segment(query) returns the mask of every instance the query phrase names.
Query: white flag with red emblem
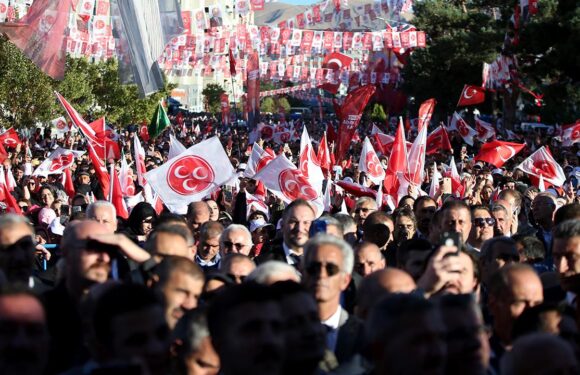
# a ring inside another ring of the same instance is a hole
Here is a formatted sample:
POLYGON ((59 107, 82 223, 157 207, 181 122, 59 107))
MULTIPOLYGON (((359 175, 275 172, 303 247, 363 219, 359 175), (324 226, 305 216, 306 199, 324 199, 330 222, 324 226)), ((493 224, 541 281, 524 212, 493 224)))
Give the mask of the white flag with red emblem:
POLYGON ((359 163, 359 168, 360 172, 364 172, 369 179, 375 184, 381 184, 385 177, 385 172, 379 159, 368 137, 365 138, 361 152, 359 163))
POLYGON ((558 187, 562 186, 567 178, 562 168, 553 157, 549 149, 545 145, 532 154, 519 165, 516 167, 526 173, 539 179, 541 175, 544 181, 558 187))
POLYGON ((255 211, 259 211, 264 212, 268 220, 270 216, 269 209, 265 202, 263 197, 256 195, 252 195, 246 191, 246 202, 247 208, 246 217, 249 217, 250 214, 255 211))
POLYGON ((119 180, 122 193, 124 197, 130 197, 135 196, 136 190, 133 178, 133 171, 129 167, 124 156, 121 159, 121 166, 119 172, 119 180))
POLYGON ((74 161, 74 158, 82 156, 85 152, 83 151, 78 151, 61 148, 59 147, 49 155, 49 157, 42 162, 35 170, 32 175, 35 176, 46 176, 52 174, 57 174, 63 172, 65 169, 70 168, 74 161))
POLYGON ((133 145, 135 165, 137 173, 137 180, 139 185, 143 187, 146 185, 145 172, 146 174, 145 157, 145 151, 142 146, 138 136, 134 132, 134 143, 133 145))
POLYGON ((258 172, 276 157, 275 153, 269 148, 263 149, 258 143, 254 143, 251 153, 244 172, 244 176, 248 178, 253 178, 256 173, 258 172))
POLYGON ((577 120, 575 124, 569 125, 565 125, 562 129, 562 139, 564 147, 569 147, 576 143, 580 142, 580 120, 577 120))
POLYGON ((481 141, 485 141, 491 138, 496 136, 496 132, 494 128, 491 124, 486 122, 482 120, 478 117, 475 117, 477 135, 478 137, 481 141))
POLYGON ((258 181, 262 181, 266 188, 284 202, 289 203, 297 199, 301 198, 311 202, 319 217, 324 210, 323 199, 306 177, 302 175, 299 169, 282 154, 277 157, 253 177, 258 181))
POLYGON ((159 167, 146 173, 145 178, 155 192, 159 194, 164 203, 172 212, 185 213, 189 202, 199 201, 213 192, 232 178, 235 173, 234 169, 218 137, 213 137, 189 148, 183 153, 159 167))
POLYGON ((322 188, 324 177, 324 175, 320 167, 320 164, 316 155, 306 128, 304 125, 301 138, 300 147, 299 168, 302 175, 306 177, 319 193, 322 194, 322 188))
POLYGON ((408 160, 408 173, 406 176, 409 182, 420 187, 424 179, 425 160, 427 139, 427 126, 422 126, 409 151, 408 160))
POLYGON ((474 142, 474 138, 478 133, 466 123, 460 115, 456 112, 454 112, 453 116, 449 130, 456 130, 467 144, 473 146, 474 142))
POLYGON ((50 121, 52 125, 55 129, 58 134, 63 134, 69 131, 70 131, 70 129, 66 120, 64 116, 62 116, 50 121))

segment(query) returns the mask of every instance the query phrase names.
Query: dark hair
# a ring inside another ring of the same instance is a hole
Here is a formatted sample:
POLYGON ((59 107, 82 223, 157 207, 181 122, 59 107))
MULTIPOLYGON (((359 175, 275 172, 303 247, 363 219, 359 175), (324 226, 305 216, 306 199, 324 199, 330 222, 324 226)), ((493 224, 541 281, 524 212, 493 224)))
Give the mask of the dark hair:
POLYGON ((286 217, 290 211, 299 206, 305 206, 309 208, 315 213, 314 209, 310 203, 306 200, 301 198, 298 198, 290 203, 284 210, 283 214, 283 218, 287 218, 286 217))
POLYGON ((424 239, 410 239, 402 242, 398 247, 396 255, 398 267, 400 268, 404 266, 408 259, 411 251, 418 251, 423 253, 428 252, 432 252, 433 248, 430 242, 424 239))
POLYGON ((454 209, 456 210, 463 209, 468 210, 466 211, 471 212, 469 207, 464 201, 460 200, 447 200, 443 205, 440 210, 443 211, 454 209))
POLYGON ((169 212, 162 212, 158 217, 155 223, 156 226, 167 224, 179 223, 186 224, 188 224, 187 223, 186 219, 182 216, 181 215, 169 212))
POLYGON ((243 305, 253 303, 265 303, 275 301, 276 298, 271 287, 251 282, 248 282, 237 285, 233 285, 225 289, 214 297, 208 311, 208 324, 211 336, 214 341, 219 341, 224 339, 223 334, 228 331, 228 321, 235 317, 231 313, 237 308, 243 305))
POLYGON ((99 343, 110 347, 115 333, 112 328, 112 323, 115 318, 120 315, 150 307, 159 306, 163 306, 162 300, 157 293, 143 285, 135 284, 120 284, 112 286, 97 301, 93 317, 93 325, 96 338, 99 343))
POLYGON ((537 238, 533 236, 513 236, 512 238, 518 243, 522 245, 523 249, 523 254, 525 257, 527 263, 535 263, 544 260, 546 251, 542 242, 537 238))
POLYGON ((571 203, 573 204, 568 204, 561 207, 555 212, 554 219, 554 226, 558 226, 562 222, 575 219, 580 219, 580 203, 571 203))
POLYGON ((205 278, 202 269, 194 262, 186 258, 178 256, 166 256, 153 270, 154 274, 158 275, 159 279, 156 285, 159 288, 163 288, 169 280, 174 272, 179 271, 187 274, 195 279, 200 280, 203 282, 205 278))
POLYGON ((482 210, 487 212, 491 217, 491 211, 489 207, 484 205, 476 205, 472 206, 470 211, 473 218, 475 211, 482 210))
POLYGON ((414 212, 416 211, 419 205, 425 201, 430 201, 436 204, 435 205, 437 208, 438 206, 438 205, 436 201, 431 197, 427 195, 423 196, 418 197, 416 200, 415 200, 412 208, 414 212))
POLYGON ((205 338, 210 336, 207 320, 207 308, 199 307, 185 313, 183 317, 177 322, 173 332, 173 341, 178 340, 182 341, 182 345, 179 349, 178 354, 179 359, 177 365, 179 369, 179 373, 186 373, 184 366, 184 362, 186 357, 200 349, 201 341, 205 338))

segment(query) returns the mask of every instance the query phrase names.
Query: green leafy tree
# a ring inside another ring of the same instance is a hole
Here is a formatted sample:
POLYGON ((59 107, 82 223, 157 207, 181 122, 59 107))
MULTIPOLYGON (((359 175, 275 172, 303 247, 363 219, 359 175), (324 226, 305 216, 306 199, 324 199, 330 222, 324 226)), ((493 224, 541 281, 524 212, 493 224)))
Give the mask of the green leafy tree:
POLYGON ((421 102, 434 96, 438 102, 436 110, 439 114, 444 116, 453 112, 464 84, 481 84, 482 62, 491 62, 497 55, 497 48, 502 45, 507 19, 495 20, 487 10, 492 9, 472 1, 427 0, 414 3, 415 16, 413 23, 418 29, 427 32, 427 48, 417 50, 413 52, 404 70, 406 92, 415 98, 415 114, 421 102))
POLYGON ((0 122, 1 126, 28 127, 34 126, 38 122, 47 121, 55 117, 56 110, 55 97, 53 93, 53 80, 44 74, 11 43, 5 37, 0 37, 0 122))
POLYGON ((372 111, 370 115, 371 119, 378 122, 383 123, 386 121, 387 117, 384 110, 382 105, 378 103, 375 103, 372 107, 372 111))
POLYGON ((225 92, 221 85, 212 83, 210 83, 203 89, 202 94, 204 98, 207 105, 208 111, 214 114, 221 112, 221 108, 220 95, 225 92))
MULTIPOLYGON (((415 99, 412 110, 416 111, 421 102, 430 97, 437 98, 436 115, 444 118, 453 111, 464 84, 480 84, 483 61, 491 63, 498 55, 508 29, 508 22, 518 1, 482 0, 426 0, 414 3, 415 17, 413 24, 428 34, 427 48, 414 51, 404 70, 406 92, 415 99)), ((580 43, 580 2, 573 0, 539 0, 539 13, 533 16, 523 25, 519 34, 519 43, 504 52, 516 55, 519 65, 518 76, 525 87, 543 95, 543 107, 536 106, 533 97, 512 84, 507 90, 500 90, 496 93, 488 92, 486 104, 477 106, 484 112, 502 113, 507 128, 528 115, 540 115, 544 123, 569 123, 577 119, 580 106, 580 56, 577 50, 580 43)))
POLYGON ((260 107, 261 112, 270 113, 276 113, 277 111, 276 103, 272 97, 267 97, 262 100, 260 107))
POLYGON ((282 107, 283 108, 285 113, 288 113, 290 110, 291 106, 287 98, 286 97, 282 97, 278 99, 278 107, 282 107))

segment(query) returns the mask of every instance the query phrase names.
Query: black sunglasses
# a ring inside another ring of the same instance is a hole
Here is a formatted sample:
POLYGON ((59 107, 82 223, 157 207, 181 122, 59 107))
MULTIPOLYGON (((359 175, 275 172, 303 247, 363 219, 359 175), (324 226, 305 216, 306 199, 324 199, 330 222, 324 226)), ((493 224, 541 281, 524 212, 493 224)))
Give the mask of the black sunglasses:
POLYGON ((506 263, 514 262, 513 263, 519 262, 519 257, 518 255, 510 254, 499 254, 496 258, 496 259, 504 261, 506 263))
POLYGON ((223 241, 224 246, 228 248, 234 247, 239 250, 242 249, 246 245, 242 243, 234 243, 230 241, 223 241))
POLYGON ((240 281, 238 282, 243 283, 247 276, 245 275, 236 275, 229 273, 225 275, 228 276, 231 280, 236 281, 240 281))
POLYGON ((356 210, 355 208, 355 213, 357 213, 357 214, 361 212, 367 213, 371 211, 374 211, 374 209, 370 208, 357 208, 356 210))
POLYGON ((311 276, 319 276, 321 273, 323 267, 324 267, 329 278, 341 272, 339 266, 333 263, 310 262, 305 269, 306 273, 311 276))
POLYGON ((486 223, 488 226, 492 226, 495 225, 495 219, 491 217, 487 217, 489 218, 477 218, 473 219, 473 224, 474 224, 479 227, 483 227, 486 223))

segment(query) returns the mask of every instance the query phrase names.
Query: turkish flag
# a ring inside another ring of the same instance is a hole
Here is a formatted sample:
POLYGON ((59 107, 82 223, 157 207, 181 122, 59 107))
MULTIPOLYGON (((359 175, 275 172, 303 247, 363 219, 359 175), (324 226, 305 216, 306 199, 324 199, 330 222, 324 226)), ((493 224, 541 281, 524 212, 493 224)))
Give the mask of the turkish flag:
POLYGON ((464 85, 461 95, 457 104, 457 107, 462 106, 466 106, 473 105, 481 103, 485 101, 485 89, 479 86, 469 85, 464 85))
POLYGON ((566 179, 565 173, 559 164, 554 159, 548 147, 543 146, 532 154, 519 165, 516 167, 526 173, 539 179, 540 175, 543 177, 544 181, 559 187, 563 185, 566 179))
POLYGON ((426 154, 429 155, 437 153, 443 150, 452 150, 452 149, 446 129, 442 126, 437 127, 427 138, 426 154))
POLYGON ((6 147, 15 148, 22 143, 15 129, 11 127, 6 131, 4 133, 0 134, 0 142, 6 147))
POLYGON ((365 137, 359 161, 359 168, 360 172, 364 172, 369 179, 375 184, 379 185, 378 184, 382 182, 385 176, 385 172, 379 159, 368 137, 365 137))
MULTIPOLYGON (((325 69, 330 70, 337 74, 344 68, 348 67, 352 63, 353 59, 348 56, 338 52, 333 52, 327 55, 326 55, 322 63, 322 68, 325 69)), ((340 80, 337 84, 329 83, 324 83, 318 87, 327 91, 332 94, 336 94, 340 85, 340 80)))
POLYGON ((323 203, 321 194, 318 193, 315 188, 305 176, 284 155, 280 155, 271 162, 253 177, 255 180, 263 182, 264 186, 285 203, 289 203, 297 199, 301 198, 310 202, 316 211, 318 217, 323 211, 323 203))
POLYGON ((129 215, 127 207, 123 198, 122 184, 120 182, 119 177, 115 168, 111 163, 110 180, 113 185, 111 194, 110 201, 115 207, 117 216, 124 219, 128 219, 129 215))
POLYGON ((103 160, 98 157, 94 148, 90 142, 88 148, 89 157, 95 169, 95 172, 103 193, 103 196, 108 199, 110 187, 110 183, 111 183, 109 175, 107 172, 106 167, 103 160))
POLYGON ((159 194, 165 205, 173 212, 182 213, 189 202, 199 201, 216 190, 235 175, 235 171, 218 137, 213 137, 191 147, 184 153, 159 167, 148 172, 145 177, 155 192, 159 194))
POLYGON ((119 171, 119 181, 121 186, 122 196, 125 197, 131 197, 136 194, 136 190, 133 178, 132 170, 130 170, 125 158, 121 158, 121 167, 119 171))
POLYGON ((577 120, 575 124, 567 125, 563 126, 562 131, 562 139, 564 147, 569 147, 576 143, 580 142, 580 120, 577 120))
POLYGON ((428 126, 429 123, 431 119, 434 108, 437 102, 434 98, 432 98, 427 100, 422 103, 419 109, 419 114, 418 131, 422 131, 423 126, 428 126))
POLYGON ((466 143, 473 147, 474 142, 474 138, 478 133, 466 123, 460 115, 456 112, 454 112, 453 117, 451 123, 450 130, 456 130, 466 143))
POLYGON ((327 142, 330 144, 336 144, 339 138, 338 139, 338 135, 332 124, 328 124, 327 127, 327 142))
POLYGON ((72 175, 70 168, 68 168, 64 170, 63 179, 63 184, 64 190, 68 197, 72 199, 75 195, 76 194, 73 180, 72 175))
POLYGON ((370 188, 360 185, 360 184, 343 181, 337 181, 335 184, 345 190, 344 191, 357 197, 361 197, 365 196, 373 198, 376 198, 376 191, 370 188))
POLYGON ((35 170, 32 175, 33 176, 39 175, 44 176, 61 173, 65 170, 70 168, 74 161, 75 157, 80 157, 86 152, 82 151, 78 151, 61 148, 59 147, 50 154, 35 170))
POLYGON ((229 52, 229 64, 230 74, 233 76, 237 75, 236 74, 236 63, 235 59, 233 55, 232 49, 230 47, 229 52))
POLYGON ((496 132, 492 125, 476 117, 475 119, 476 125, 476 129, 478 138, 482 141, 485 141, 491 138, 496 136, 496 132))
POLYGON ((321 168, 326 176, 330 171, 332 167, 331 162, 330 155, 330 151, 328 145, 326 131, 324 134, 319 144, 317 156, 321 168))
POLYGON ((309 181, 316 190, 322 195, 322 187, 324 176, 320 167, 320 163, 315 153, 309 136, 306 127, 304 125, 300 145, 299 167, 300 171, 309 181))
POLYGON ((427 141, 427 126, 422 126, 409 151, 408 159, 409 165, 406 176, 408 181, 418 186, 422 184, 424 178, 425 168, 426 145, 427 141))
POLYGON ((56 92, 56 95, 59 101, 71 119, 74 125, 78 127, 81 132, 93 146, 96 145, 102 148, 103 146, 100 138, 98 137, 97 132, 104 131, 104 123, 101 129, 99 125, 101 124, 100 120, 95 121, 89 125, 80 115, 70 104, 63 96, 56 92), (97 131, 94 129, 97 128, 97 131))
MULTIPOLYGON (((408 165, 408 157, 404 131, 403 122, 400 120, 395 136, 395 140, 390 155, 383 185, 383 190, 393 197, 397 198, 401 180, 399 177, 407 173, 408 165)), ((398 199, 396 199, 397 203, 398 199)))
POLYGON ((139 129, 139 136, 142 140, 146 142, 149 141, 150 137, 148 131, 148 126, 146 125, 142 125, 139 129))
POLYGON ((15 198, 10 192, 4 178, 4 170, 2 166, 0 166, 0 173, 3 177, 0 177, 0 197, 5 203, 7 207, 7 211, 13 213, 17 214, 22 215, 22 212, 20 207, 17 203, 15 198))
POLYGON ((345 99, 343 104, 340 109, 341 115, 341 121, 339 129, 339 138, 336 151, 336 159, 340 162, 344 157, 350 147, 350 143, 353 138, 354 134, 362 116, 363 111, 376 89, 374 85, 365 85, 349 93, 345 99))
POLYGON ((244 176, 248 178, 253 178, 256 173, 264 167, 276 157, 275 153, 271 149, 267 148, 266 150, 262 149, 257 143, 254 143, 252 150, 244 171, 244 176))
POLYGON ((497 168, 501 168, 506 162, 522 150, 525 146, 525 144, 499 141, 494 141, 483 144, 478 154, 474 159, 484 161, 493 165, 497 168))

